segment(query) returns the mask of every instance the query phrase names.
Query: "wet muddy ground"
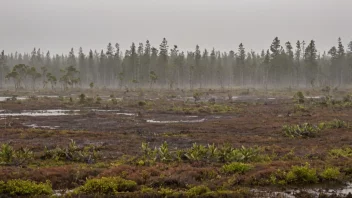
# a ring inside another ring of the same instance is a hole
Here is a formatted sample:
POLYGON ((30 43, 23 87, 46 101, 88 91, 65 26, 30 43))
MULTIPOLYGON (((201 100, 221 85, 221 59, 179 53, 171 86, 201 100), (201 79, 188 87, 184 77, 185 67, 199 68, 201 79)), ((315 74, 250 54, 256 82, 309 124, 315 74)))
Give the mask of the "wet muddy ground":
MULTIPOLYGON (((289 138, 283 135, 282 130, 283 125, 308 123, 316 123, 339 119, 352 124, 352 108, 346 107, 326 107, 319 105, 322 93, 317 93, 306 98, 305 111, 296 112, 295 107, 296 103, 292 93, 260 94, 238 95, 219 92, 203 93, 200 99, 196 99, 189 94, 180 91, 162 93, 147 93, 141 94, 137 92, 123 93, 115 93, 113 97, 101 92, 101 97, 95 94, 87 94, 87 98, 92 97, 95 101, 80 101, 79 94, 67 95, 62 94, 37 97, 31 97, 21 96, 19 100, 4 99, 0 96, 0 143, 9 143, 15 147, 26 147, 41 153, 44 147, 52 148, 58 146, 66 146, 71 138, 79 145, 96 145, 101 146, 102 163, 110 163, 124 156, 134 156, 141 155, 141 142, 149 142, 151 147, 158 146, 166 141, 170 148, 189 148, 194 143, 206 145, 213 143, 217 145, 228 143, 235 147, 251 147, 258 146, 264 149, 266 153, 270 154, 274 153, 279 158, 293 151, 300 160, 271 162, 266 165, 259 165, 258 169, 252 171, 242 180, 247 180, 252 176, 257 176, 273 169, 284 168, 308 162, 319 167, 324 165, 339 166, 350 169, 352 160, 348 158, 340 160, 329 160, 324 156, 333 148, 352 147, 352 128, 323 130, 316 138, 289 138), (97 96, 103 99, 96 103, 97 96)), ((10 170, 19 173, 35 174, 39 171, 43 174, 59 174, 63 167, 69 171, 74 171, 73 164, 49 167, 41 170, 23 170, 13 167, 1 167, 0 176, 12 178, 6 171, 10 170)), ((100 174, 102 170, 96 169, 97 173, 85 172, 87 177, 93 177, 100 174)), ((72 184, 62 186, 55 184, 57 188, 76 186, 72 184)), ((275 194, 276 197, 290 197, 291 195, 275 194)), ((37 179, 29 175, 25 178, 37 179)), ((37 180, 44 180, 38 176, 37 180)), ((248 185, 254 189, 258 187, 248 185)))

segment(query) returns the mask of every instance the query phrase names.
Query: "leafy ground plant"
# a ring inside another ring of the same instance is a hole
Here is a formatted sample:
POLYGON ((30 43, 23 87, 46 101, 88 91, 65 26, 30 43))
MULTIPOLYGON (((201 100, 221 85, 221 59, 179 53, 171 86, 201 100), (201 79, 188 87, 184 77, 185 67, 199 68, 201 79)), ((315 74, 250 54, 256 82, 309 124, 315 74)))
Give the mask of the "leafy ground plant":
POLYGON ((252 168, 252 166, 247 164, 237 162, 233 162, 233 163, 225 165, 222 167, 222 171, 227 174, 229 174, 240 173, 240 174, 244 173, 248 171, 252 168))
POLYGON ((305 166, 293 166, 289 172, 287 173, 286 178, 287 183, 298 184, 304 184, 317 183, 318 181, 317 172, 316 174, 316 169, 310 168, 310 166, 307 162, 305 166))
POLYGON ((0 181, 0 193, 1 195, 20 196, 31 196, 29 197, 36 196, 51 195, 53 192, 52 187, 50 182, 48 181, 45 183, 36 183, 32 181, 26 180, 14 179, 16 180, 10 180, 6 182, 0 181))
POLYGON ((190 197, 194 197, 203 195, 211 191, 207 186, 201 185, 200 186, 196 186, 191 188, 187 191, 187 195, 190 197))
POLYGON ((284 135, 288 137, 295 138, 299 137, 304 138, 316 137, 318 133, 320 130, 320 128, 311 124, 307 123, 305 123, 301 125, 284 125, 283 127, 283 131, 284 135))
POLYGON ((340 176, 341 174, 339 168, 333 167, 329 167, 325 169, 320 175, 320 177, 324 180, 337 180, 340 176))
POLYGON ((21 148, 17 150, 16 150, 11 146, 8 144, 2 144, 0 148, 0 165, 13 165, 20 166, 18 165, 28 164, 33 158, 33 152, 26 148, 21 148))
POLYGON ((113 195, 119 192, 130 192, 135 191, 137 187, 137 183, 133 181, 120 178, 121 177, 103 177, 99 179, 91 179, 87 180, 85 184, 82 186, 74 190, 74 194, 85 194, 90 195, 94 194, 101 195, 113 195))

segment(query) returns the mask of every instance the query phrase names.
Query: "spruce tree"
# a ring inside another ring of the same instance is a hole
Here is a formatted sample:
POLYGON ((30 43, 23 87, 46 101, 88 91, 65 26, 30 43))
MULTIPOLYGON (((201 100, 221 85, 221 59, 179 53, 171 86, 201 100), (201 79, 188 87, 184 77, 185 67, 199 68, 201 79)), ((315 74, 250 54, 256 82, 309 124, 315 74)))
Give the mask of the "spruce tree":
POLYGON ((242 43, 239 46, 238 51, 237 64, 239 67, 240 72, 241 86, 244 86, 244 78, 245 68, 245 64, 246 54, 245 49, 242 43))
POLYGON ((306 73, 306 86, 307 86, 309 82, 312 87, 315 85, 315 84, 317 72, 318 72, 317 51, 315 43, 314 39, 313 41, 312 39, 310 43, 305 50, 304 61, 305 61, 306 73))
POLYGON ((159 47, 160 52, 159 50, 158 68, 157 75, 158 75, 160 79, 160 83, 164 85, 166 84, 166 72, 168 65, 167 67, 168 61, 168 43, 166 39, 167 38, 163 38, 163 40, 159 47))

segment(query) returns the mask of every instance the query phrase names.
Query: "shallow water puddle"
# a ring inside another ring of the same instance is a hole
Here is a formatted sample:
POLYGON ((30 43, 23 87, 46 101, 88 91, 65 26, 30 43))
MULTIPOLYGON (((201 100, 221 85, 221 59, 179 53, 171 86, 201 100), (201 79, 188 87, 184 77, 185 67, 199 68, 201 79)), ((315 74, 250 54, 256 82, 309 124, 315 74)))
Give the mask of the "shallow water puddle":
POLYGON ((170 121, 164 121, 150 120, 146 120, 147 123, 155 123, 162 124, 177 123, 200 123, 205 121, 206 120, 204 117, 203 119, 195 120, 186 120, 170 121))
POLYGON ((138 115, 134 113, 115 113, 118 115, 133 116, 138 115))
POLYGON ((36 128, 49 129, 53 130, 59 128, 59 126, 38 126, 37 124, 33 124, 27 125, 24 124, 24 126, 36 129, 36 128))
MULTIPOLYGON (((0 96, 0 102, 9 101, 7 100, 11 100, 14 98, 12 97, 2 96, 0 96)), ((15 98, 18 100, 25 100, 29 98, 25 97, 14 97, 15 98)))
POLYGON ((80 110, 25 110, 18 113, 5 113, 4 111, 0 112, 0 117, 20 116, 34 116, 32 117, 39 116, 56 116, 73 115, 77 115, 79 111, 80 110))
POLYGON ((315 197, 319 197, 320 194, 328 195, 329 196, 336 195, 344 197, 350 194, 352 194, 352 183, 347 183, 347 185, 345 187, 337 189, 333 189, 317 188, 312 189, 292 190, 288 190, 284 192, 271 192, 256 190, 251 190, 255 193, 261 194, 259 195, 262 197, 278 197, 289 198, 293 198, 297 197, 294 195, 301 192, 306 192, 311 194, 315 197))
POLYGON ((121 110, 111 110, 97 109, 91 109, 91 111, 98 112, 118 112, 121 110))
POLYGON ((320 99, 324 97, 322 96, 305 96, 305 98, 310 99, 320 99))

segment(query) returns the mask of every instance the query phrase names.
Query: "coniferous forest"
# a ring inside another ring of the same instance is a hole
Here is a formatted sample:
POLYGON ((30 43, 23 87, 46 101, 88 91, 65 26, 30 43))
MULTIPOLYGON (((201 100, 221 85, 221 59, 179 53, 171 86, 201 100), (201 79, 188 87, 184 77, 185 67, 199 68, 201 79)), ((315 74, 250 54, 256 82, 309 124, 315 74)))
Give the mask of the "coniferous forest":
POLYGON ((13 87, 17 89, 34 89, 38 88, 67 89, 71 87, 86 87, 93 86, 115 88, 166 88, 170 89, 179 88, 226 88, 239 86, 265 88, 290 87, 312 87, 329 86, 338 87, 350 85, 352 81, 352 40, 346 47, 340 38, 328 52, 318 52, 318 44, 313 40, 308 42, 298 41, 294 43, 281 41, 277 36, 269 47, 259 52, 246 49, 245 44, 241 43, 238 48, 225 53, 214 49, 203 49, 197 45, 193 51, 183 51, 176 45, 170 45, 164 37, 160 45, 154 46, 148 41, 138 44, 132 43, 128 50, 122 52, 118 43, 114 44, 109 43, 104 50, 90 50, 86 52, 81 48, 77 51, 73 48, 66 54, 51 54, 50 51, 44 52, 39 48, 34 48, 32 52, 23 54, 15 52, 9 53, 2 51, 0 58, 0 87, 13 87))

